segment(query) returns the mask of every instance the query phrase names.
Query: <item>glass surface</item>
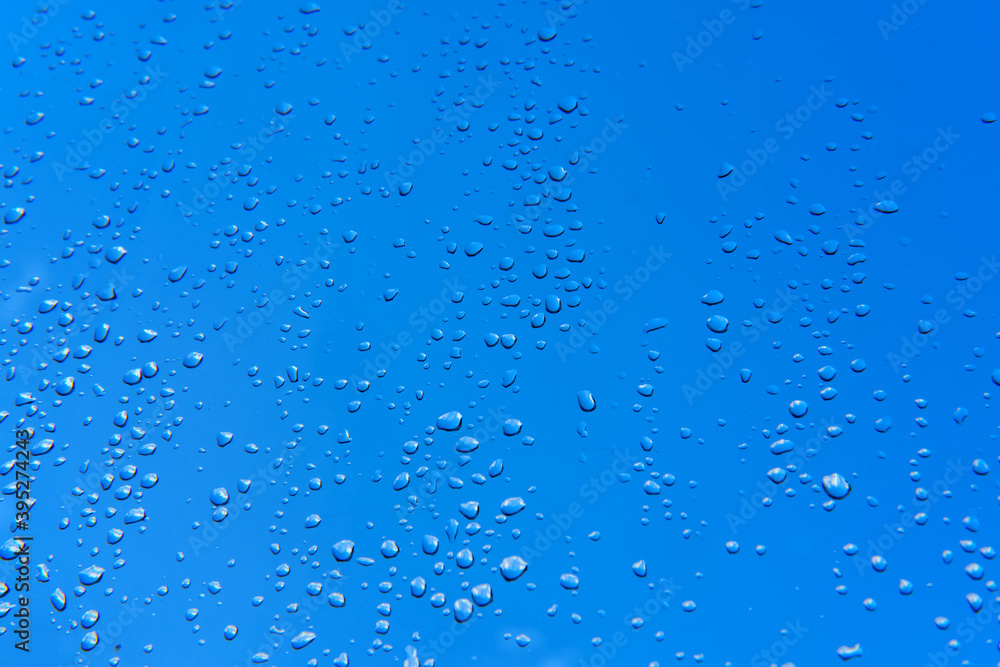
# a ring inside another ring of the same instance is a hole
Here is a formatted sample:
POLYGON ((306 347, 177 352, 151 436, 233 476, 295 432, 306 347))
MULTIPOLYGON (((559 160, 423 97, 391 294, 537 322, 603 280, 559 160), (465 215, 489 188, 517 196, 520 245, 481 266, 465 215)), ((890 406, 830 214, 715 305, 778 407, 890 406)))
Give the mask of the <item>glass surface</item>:
POLYGON ((3 3, 0 266, 1 420, 6 438, 0 458, 0 663, 6 666, 493 666, 596 667, 688 665, 1000 665, 997 581, 1000 353, 996 188, 1000 98, 995 67, 997 3, 748 0, 708 2, 407 2, 9 0, 3 3))

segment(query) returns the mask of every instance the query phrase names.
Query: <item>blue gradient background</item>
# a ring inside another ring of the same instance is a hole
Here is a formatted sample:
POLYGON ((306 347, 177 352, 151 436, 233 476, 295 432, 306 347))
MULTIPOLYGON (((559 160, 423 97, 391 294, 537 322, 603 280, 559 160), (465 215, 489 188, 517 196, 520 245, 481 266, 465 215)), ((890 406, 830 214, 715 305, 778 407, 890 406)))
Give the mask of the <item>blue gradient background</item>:
MULTIPOLYGON (((854 664, 983 665, 999 662, 994 554, 997 520, 997 304, 994 184, 1000 95, 992 75, 997 4, 764 3, 372 3, 158 2, 4 4, 3 214, 23 206, 23 218, 2 226, 3 419, 13 460, 15 428, 30 427, 54 449, 33 459, 32 654, 14 650, 14 608, 4 608, 0 653, 6 665, 245 665, 261 651, 272 665, 392 664, 661 665, 838 665, 838 648, 861 645, 854 664), (439 416, 454 409, 481 444, 461 466, 453 434, 433 429, 439 416), (452 612, 466 585, 491 584, 494 601, 460 626, 452 612), (820 479, 835 472, 850 480, 851 494, 828 508, 820 479), (499 562, 535 550, 521 579, 504 582, 499 562), (478 501, 482 532, 467 536, 460 503, 478 501), (228 488, 230 519, 215 523, 209 493, 228 488), (353 561, 337 564, 329 549, 342 538, 357 542, 353 561), (152 360, 160 371, 131 387, 122 376, 152 360), (102 581, 76 593, 81 569, 103 566, 102 581), (523 497, 527 509, 498 523, 502 500, 523 497), (797 446, 790 456, 770 453, 781 427, 797 446), (926 524, 894 530, 903 513, 926 512, 926 524), (776 488, 765 473, 791 462, 796 469, 776 488), (704 324, 715 313, 729 318, 729 331, 715 335, 704 324), (467 546, 477 558, 470 569, 457 568, 453 555, 467 546), (391 603, 388 634, 376 633, 380 603, 391 603), (496 416, 521 420, 521 434, 506 437, 496 416), (75 392, 58 397, 51 383, 73 376, 75 392), (425 533, 442 540, 437 556, 420 551, 425 533), (593 391, 598 409, 581 412, 576 395, 593 391), (485 343, 489 334, 517 336, 512 348, 485 343), (48 602, 57 587, 69 598, 64 612, 48 602), (318 635, 305 649, 291 648, 302 630, 318 635), (378 553, 387 538, 402 550, 393 560, 378 553), (124 513, 139 506, 146 520, 124 526, 124 513), (872 206, 889 197, 900 211, 881 215, 872 206), (414 599, 409 581, 425 578, 428 594, 414 599), (87 609, 101 614, 92 629, 78 626, 87 609), (795 399, 811 406, 802 419, 788 413, 795 399), (710 289, 725 293, 719 306, 700 302, 710 289), (80 651, 90 629, 101 638, 93 651, 80 651), (128 250, 116 265, 104 258, 114 245, 128 250), (422 442, 407 464, 402 447, 408 439, 422 442), (570 173, 560 186, 547 175, 557 165, 570 173), (575 592, 559 585, 567 572, 580 577, 575 592), (182 364, 191 351, 205 355, 196 369, 182 364), (400 472, 411 474, 407 490, 392 490, 400 472), (343 609, 326 603, 333 590, 345 594, 343 609), (877 573, 867 559, 878 553, 889 565, 877 573), (828 384, 816 372, 828 364, 838 371, 828 384), (561 312, 545 313, 551 295, 562 298, 561 312), (106 342, 93 342, 101 323, 111 325, 106 342), (121 543, 106 544, 111 528, 125 530, 121 543), (113 498, 121 484, 133 485, 130 499, 113 498), (986 572, 978 581, 964 570, 975 562, 986 572), (431 607, 431 592, 445 593, 445 607, 431 607), (744 167, 766 145, 766 163, 744 167), (116 300, 96 297, 112 284, 116 300)), ((14 472, 4 466, 0 513, 14 528, 14 472)))

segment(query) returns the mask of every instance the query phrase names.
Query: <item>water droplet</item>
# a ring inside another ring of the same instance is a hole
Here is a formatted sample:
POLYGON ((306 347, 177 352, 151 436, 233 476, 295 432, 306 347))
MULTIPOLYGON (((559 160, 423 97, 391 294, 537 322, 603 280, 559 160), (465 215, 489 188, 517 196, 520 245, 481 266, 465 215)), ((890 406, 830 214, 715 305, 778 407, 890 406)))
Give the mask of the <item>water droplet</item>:
POLYGON ((355 545, 353 541, 349 540, 342 540, 333 545, 332 550, 332 554, 338 562, 345 562, 350 560, 353 554, 355 545))
POLYGON ((453 606, 454 610, 454 615, 457 622, 463 623, 469 620, 473 616, 474 608, 472 601, 466 598, 461 598, 456 600, 453 606))
POLYGON ((202 353, 198 352, 191 352, 185 357, 183 361, 183 365, 187 368, 194 368, 198 366, 202 361, 203 357, 202 353))
POLYGON ((437 420, 437 428, 444 431, 456 431, 460 429, 462 424, 462 414, 456 411, 453 411, 440 415, 437 420))
POLYGON ((83 651, 89 651, 94 649, 97 645, 99 641, 99 637, 97 631, 91 631, 86 633, 82 639, 80 646, 83 651))
POLYGON ((721 291, 715 290, 711 290, 704 295, 701 300, 705 305, 718 305, 724 301, 724 297, 721 291))
POLYGON ((210 501, 213 505, 218 506, 226 505, 229 501, 229 492, 223 487, 217 487, 210 492, 210 501))
POLYGON ((306 647, 315 640, 316 634, 309 631, 302 631, 291 640, 291 647, 295 650, 299 650, 306 647))
POLYGON ((25 214, 25 209, 21 207, 15 207, 6 211, 3 218, 5 224, 13 224, 18 222, 25 214))
POLYGON ((714 315, 707 319, 707 325, 710 330, 716 333, 724 333, 728 330, 729 324, 728 319, 720 315, 714 315))
POLYGON ((60 588, 56 588, 50 596, 50 600, 54 610, 61 611, 65 610, 67 601, 65 593, 60 588))
POLYGON ((479 441, 469 436, 462 436, 457 440, 455 447, 456 451, 463 453, 468 453, 476 450, 480 445, 479 441))
POLYGON ((88 586, 98 583, 103 576, 105 570, 101 567, 96 565, 92 565, 80 571, 78 576, 80 581, 83 585, 88 586))
POLYGON ((481 607, 488 606, 493 600, 493 594, 490 584, 484 583, 473 587, 471 592, 473 600, 477 606, 481 607))
POLYGON ((863 652, 859 643, 852 646, 843 645, 837 649, 838 656, 844 661, 863 656, 863 652))
POLYGON ((512 516, 522 511, 526 505, 524 500, 519 497, 512 497, 505 500, 501 503, 501 512, 506 516, 512 516))
POLYGON ((505 557, 501 562, 500 567, 501 573, 506 581, 513 581, 522 576, 528 567, 528 563, 518 555, 505 557))
POLYGON ((838 473, 833 473, 822 478, 822 484, 824 490, 830 498, 837 500, 847 497, 851 490, 851 485, 845 478, 838 473))

